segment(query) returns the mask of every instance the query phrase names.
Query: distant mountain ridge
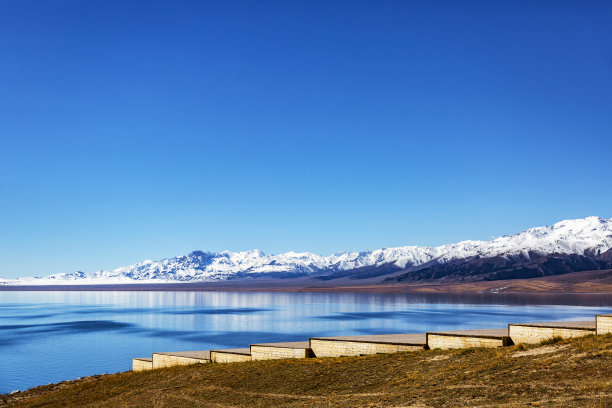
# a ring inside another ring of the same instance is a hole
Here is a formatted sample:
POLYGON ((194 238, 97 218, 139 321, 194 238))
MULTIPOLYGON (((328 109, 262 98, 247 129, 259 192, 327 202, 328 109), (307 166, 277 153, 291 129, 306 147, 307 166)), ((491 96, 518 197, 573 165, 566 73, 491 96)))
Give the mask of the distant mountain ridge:
POLYGON ((200 282, 263 277, 283 279, 301 277, 310 277, 319 280, 380 278, 389 281, 405 282, 442 279, 469 280, 491 280, 543 276, 577 271, 612 268, 612 219, 589 217, 581 219, 562 221, 551 226, 532 228, 516 234, 508 235, 489 241, 467 241, 435 247, 409 246, 358 252, 341 252, 326 257, 308 252, 302 253, 289 252, 277 255, 267 255, 258 250, 239 252, 222 251, 217 253, 198 251, 185 255, 158 261, 146 261, 113 270, 88 273, 80 272, 52 275, 40 278, 0 279, 0 284, 23 285, 104 284, 184 282, 200 282))

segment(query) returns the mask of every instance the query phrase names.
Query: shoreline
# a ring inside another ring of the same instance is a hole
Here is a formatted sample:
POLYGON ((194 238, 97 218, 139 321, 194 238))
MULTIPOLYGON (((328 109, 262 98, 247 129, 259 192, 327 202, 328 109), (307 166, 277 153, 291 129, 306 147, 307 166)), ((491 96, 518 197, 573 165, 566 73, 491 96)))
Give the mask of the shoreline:
POLYGON ((447 281, 443 280, 405 283, 386 283, 379 280, 370 280, 340 279, 332 281, 323 281, 312 278, 277 279, 263 278, 205 282, 103 284, 26 285, 0 285, 0 291, 168 291, 218 291, 255 292, 349 292, 362 293, 467 294, 591 294, 603 295, 612 294, 612 270, 575 272, 559 275, 525 279, 512 279, 489 281, 447 281))
POLYGON ((0 285, 0 292, 23 291, 120 291, 131 292, 154 291, 160 292, 193 291, 210 292, 215 291, 238 292, 279 292, 294 293, 298 292, 325 293, 395 293, 420 294, 543 294, 612 295, 612 272, 608 272, 603 276, 588 271, 538 278, 493 281, 457 282, 391 283, 369 282, 359 283, 346 281, 336 284, 324 284, 311 280, 248 280, 213 282, 158 283, 101 284, 35 285, 0 285))

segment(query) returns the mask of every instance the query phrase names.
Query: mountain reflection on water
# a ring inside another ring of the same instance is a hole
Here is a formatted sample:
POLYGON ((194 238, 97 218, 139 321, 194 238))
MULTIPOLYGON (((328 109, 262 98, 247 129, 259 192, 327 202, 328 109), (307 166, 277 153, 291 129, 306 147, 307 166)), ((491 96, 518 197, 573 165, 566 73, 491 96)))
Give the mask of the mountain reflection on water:
POLYGON ((403 333, 472 328, 498 328, 514 322, 593 319, 596 313, 612 313, 612 295, 562 294, 426 294, 230 292, 0 292, 0 393, 88 375, 129 370, 132 357, 150 356, 153 351, 201 350, 215 348, 244 347, 256 342, 297 341, 316 336, 403 333))

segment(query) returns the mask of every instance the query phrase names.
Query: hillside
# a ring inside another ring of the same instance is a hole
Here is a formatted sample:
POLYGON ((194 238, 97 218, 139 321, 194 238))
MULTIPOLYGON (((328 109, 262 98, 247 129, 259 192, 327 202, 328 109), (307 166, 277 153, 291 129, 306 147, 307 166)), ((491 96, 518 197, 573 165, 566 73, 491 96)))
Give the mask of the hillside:
POLYGON ((514 346, 501 349, 468 349, 453 351, 439 350, 357 357, 295 360, 277 360, 227 364, 210 364, 162 369, 145 372, 105 375, 38 387, 25 392, 0 396, 0 407, 58 407, 62 406, 99 407, 251 407, 457 407, 469 406, 505 407, 528 406, 601 407, 612 405, 612 335, 587 337, 534 346, 514 346))

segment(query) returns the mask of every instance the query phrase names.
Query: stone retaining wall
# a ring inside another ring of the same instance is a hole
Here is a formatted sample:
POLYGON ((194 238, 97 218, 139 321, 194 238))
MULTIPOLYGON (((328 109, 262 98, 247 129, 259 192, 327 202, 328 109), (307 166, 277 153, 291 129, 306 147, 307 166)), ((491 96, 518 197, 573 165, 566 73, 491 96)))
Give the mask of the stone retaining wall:
POLYGON ((211 358, 213 362, 218 363, 229 363, 238 362, 251 361, 251 356, 249 355, 242 354, 228 353, 216 351, 211 351, 211 358))
POLYGON ((153 368, 159 368, 175 366, 196 364, 203 363, 209 363, 211 360, 179 356, 164 354, 153 353, 153 368))
POLYGON ((251 356, 252 360, 265 360, 278 359, 301 358, 306 358, 310 357, 311 349, 299 348, 275 347, 269 346, 265 346, 251 345, 251 356))
POLYGON ((144 358, 132 358, 133 371, 141 371, 156 368, 212 362, 229 363, 261 360, 320 357, 335 357, 418 351, 426 349, 454 349, 478 347, 499 347, 523 343, 537 343, 556 337, 567 338, 578 337, 587 335, 612 333, 612 314, 597 315, 595 321, 580 321, 523 323, 509 324, 507 329, 486 329, 423 333, 369 335, 311 338, 309 341, 253 344, 248 348, 163 353, 154 353, 152 359, 144 358))
POLYGON ((509 327, 509 336, 515 344, 526 343, 539 343, 545 340, 551 339, 555 337, 568 338, 579 337, 596 333, 592 330, 572 328, 552 327, 539 327, 510 324, 509 327))
POLYGON ((317 339, 310 339, 310 347, 316 357, 331 357, 352 356, 385 353, 391 353, 424 350, 424 346, 408 345, 380 343, 355 342, 351 341, 327 340, 317 339))
POLYGON ((612 314, 607 314, 609 315, 597 315, 596 318, 596 332, 599 336, 599 334, 603 334, 612 333, 612 314))
POLYGON ((454 349, 478 347, 496 348, 506 346, 509 341, 506 341, 502 338, 494 338, 474 337, 460 336, 444 335, 432 333, 428 333, 427 338, 427 344, 430 349, 454 349))
POLYGON ((140 371, 151 370, 153 367, 152 359, 150 358, 133 358, 132 361, 132 371, 140 371))

